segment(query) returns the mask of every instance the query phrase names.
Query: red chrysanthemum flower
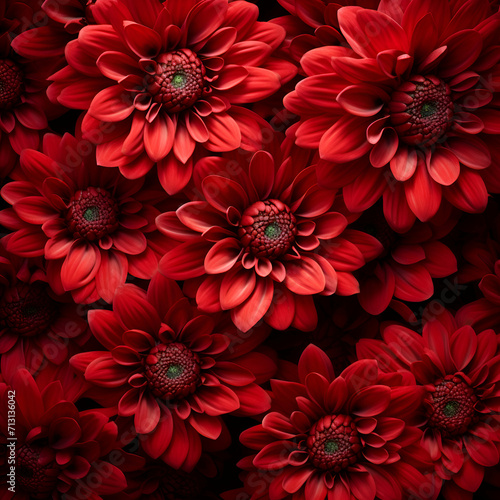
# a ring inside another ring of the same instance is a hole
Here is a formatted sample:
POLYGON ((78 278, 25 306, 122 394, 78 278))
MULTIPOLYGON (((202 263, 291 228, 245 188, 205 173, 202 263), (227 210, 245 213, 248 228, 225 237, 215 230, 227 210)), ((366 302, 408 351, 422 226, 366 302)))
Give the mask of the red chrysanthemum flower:
POLYGON ((26 366, 30 371, 35 372, 48 361, 57 364, 63 363, 68 358, 68 349, 71 344, 82 345, 90 335, 86 321, 79 312, 77 307, 68 295, 63 296, 55 294, 47 284, 47 278, 43 267, 31 263, 27 260, 10 255, 0 247, 0 340, 1 372, 6 373, 11 372, 19 366, 26 366))
POLYGON ((401 3, 383 2, 378 11, 352 7, 341 8, 338 12, 340 27, 351 48, 341 47, 321 47, 306 54, 300 63, 307 76, 284 101, 288 109, 302 117, 297 132, 297 145, 318 149, 322 160, 318 169, 319 183, 332 188, 342 187, 347 207, 354 212, 364 211, 383 196, 385 216, 392 227, 399 231, 408 231, 416 218, 426 222, 438 211, 443 198, 465 212, 483 212, 487 202, 487 185, 495 193, 498 189, 499 146, 494 134, 499 133, 498 86, 498 58, 494 56, 500 33, 500 14, 491 15, 487 0, 456 1, 441 0, 431 1, 415 0, 401 3))
POLYGON ((192 170, 192 154, 198 144, 211 151, 229 151, 241 147, 255 150, 262 140, 260 129, 268 125, 251 111, 235 105, 255 102, 270 95, 280 88, 281 84, 294 76, 297 68, 288 62, 270 57, 285 37, 284 29, 274 24, 257 22, 258 8, 245 1, 201 0, 188 2, 147 0, 139 4, 134 0, 124 0, 118 4, 110 0, 102 0, 95 5, 93 11, 96 25, 84 27, 76 40, 66 46, 68 66, 51 77, 54 82, 49 88, 49 96, 67 107, 88 110, 82 125, 83 133, 91 135, 106 122, 107 131, 97 147, 98 162, 105 166, 117 166, 127 178, 140 178, 157 162, 160 181, 169 194, 176 193, 188 183, 192 170))
POLYGON ((457 217, 451 215, 449 210, 442 210, 427 223, 417 222, 407 233, 399 234, 392 231, 385 220, 381 211, 373 207, 357 221, 360 228, 376 237, 384 247, 384 253, 377 259, 362 269, 357 275, 360 285, 359 302, 368 313, 375 315, 381 314, 395 299, 412 302, 420 302, 431 298, 434 292, 433 278, 444 278, 451 275, 457 271, 457 261, 452 251, 440 240, 448 234, 457 223, 457 217))
POLYGON ((269 334, 265 328, 253 333, 252 340, 238 344, 238 334, 234 328, 201 314, 189 304, 176 283, 158 274, 151 281, 147 294, 134 285, 124 285, 118 289, 113 302, 113 311, 95 310, 89 312, 90 327, 95 337, 108 350, 76 354, 70 362, 84 374, 87 381, 100 388, 104 398, 109 394, 108 405, 115 405, 114 394, 118 396, 117 411, 119 416, 134 417, 135 430, 141 435, 142 448, 153 458, 160 458, 174 469, 192 470, 200 460, 203 439, 216 440, 221 436, 224 424, 220 416, 226 414, 255 415, 266 411, 270 405, 270 397, 257 384, 269 379, 276 367, 267 355, 252 350, 269 334), (236 335, 234 343, 231 336, 214 332, 227 328, 236 335))
POLYGON ((0 441, 8 456, 15 458, 14 492, 8 490, 10 465, 6 459, 1 469, 2 499, 30 500, 42 499, 79 498, 93 500, 100 500, 107 495, 122 491, 127 485, 123 472, 110 462, 106 455, 116 448, 118 427, 99 411, 79 411, 72 401, 68 400, 59 381, 51 381, 47 384, 40 384, 24 369, 19 369, 10 374, 3 373, 9 383, 0 383, 0 402, 3 409, 0 413, 0 441), (8 421, 7 409, 11 400, 15 400, 15 425, 8 421))
POLYGON ((418 444, 421 433, 414 425, 415 415, 422 398, 422 392, 412 384, 412 378, 396 374, 389 376, 379 373, 376 362, 367 360, 357 361, 335 378, 330 360, 319 348, 312 345, 306 348, 299 361, 297 381, 271 380, 273 400, 273 411, 265 416, 261 424, 243 432, 240 438, 243 444, 259 452, 241 461, 239 466, 249 470, 245 487, 252 500, 263 499, 351 499, 362 500, 408 498, 410 490, 417 490, 424 478, 417 467, 425 467, 428 457, 418 444))
POLYGON ((28 35, 38 15, 37 1, 21 0, 14 2, 2 2, 0 6, 0 178, 6 177, 15 166, 22 151, 27 148, 35 148, 39 147, 40 132, 48 127, 48 120, 56 117, 60 112, 61 107, 52 105, 46 95, 47 83, 46 79, 56 69, 52 66, 34 59, 24 59, 11 48, 12 39, 24 30, 28 35))
POLYGON ((500 437, 499 431, 500 421, 498 414, 500 410, 500 336, 489 329, 477 334, 470 326, 459 327, 450 313, 445 312, 424 325, 422 336, 401 325, 389 325, 382 333, 384 341, 372 340, 361 340, 356 347, 359 357, 376 359, 383 371, 391 373, 407 369, 413 373, 418 384, 424 387, 427 392, 424 402, 426 417, 425 429, 420 445, 427 450, 435 464, 436 479, 443 482, 443 493, 446 500, 469 499, 482 482, 485 467, 491 467, 499 463, 500 437))
POLYGON ((78 303, 87 303, 102 299, 110 303, 116 287, 126 281, 127 273, 142 279, 149 279, 157 269, 158 256, 162 253, 161 236, 156 230, 154 221, 159 212, 156 207, 166 198, 160 185, 143 187, 144 182, 124 179, 118 171, 96 166, 93 150, 86 141, 80 141, 68 134, 62 137, 46 133, 43 143, 43 153, 33 150, 25 150, 21 157, 21 167, 15 181, 2 187, 1 196, 13 206, 0 212, 0 223, 13 231, 2 239, 8 251, 24 257, 46 256, 47 262, 47 276, 52 289, 60 295, 69 290, 78 303))
POLYGON ((287 32, 286 45, 284 49, 298 62, 304 54, 312 49, 327 45, 339 45, 346 41, 340 31, 337 13, 342 6, 357 6, 370 9, 377 9, 380 0, 292 0, 277 0, 291 15, 277 18, 271 21, 284 27, 287 32))
POLYGON ((230 158, 208 157, 197 162, 194 178, 197 192, 205 200, 188 202, 175 211, 163 214, 156 219, 159 230, 174 240, 177 246, 165 254, 160 263, 160 271, 170 278, 182 280, 196 279, 187 284, 187 294, 194 291, 199 308, 209 312, 230 310, 235 325, 245 332, 262 319, 275 328, 281 330, 291 327, 307 331, 316 328, 317 317, 312 295, 350 295, 359 292, 358 284, 351 273, 382 251, 379 242, 366 233, 347 229, 347 219, 333 207, 335 193, 317 186, 315 167, 310 165, 309 154, 293 149, 291 155, 281 163, 279 151, 275 153, 276 161, 269 152, 260 151, 254 154, 250 161, 237 154, 230 158))

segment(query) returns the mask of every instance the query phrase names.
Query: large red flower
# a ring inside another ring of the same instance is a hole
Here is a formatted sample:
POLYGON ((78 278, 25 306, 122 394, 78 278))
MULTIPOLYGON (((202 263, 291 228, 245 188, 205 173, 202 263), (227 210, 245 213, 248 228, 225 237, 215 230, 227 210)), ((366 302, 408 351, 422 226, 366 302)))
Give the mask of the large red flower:
POLYGON ((84 133, 90 136, 106 122, 106 131, 97 148, 98 162, 105 166, 118 166, 127 178, 141 178, 157 161, 160 180, 167 193, 175 193, 186 185, 192 173, 192 154, 198 144, 211 151, 229 151, 239 147, 254 149, 262 140, 260 129, 267 124, 255 114, 237 105, 257 101, 270 95, 295 74, 296 68, 288 62, 269 57, 284 39, 285 31, 276 24, 257 22, 258 8, 245 1, 205 0, 180 2, 176 0, 145 0, 139 5, 136 0, 122 0, 119 5, 111 0, 101 0, 92 9, 96 25, 84 27, 76 40, 66 46, 68 66, 51 77, 54 82, 49 88, 49 97, 69 107, 88 110, 82 126, 84 133))
POLYGON ((166 253, 160 262, 160 271, 170 278, 188 280, 187 293, 195 292, 198 306, 209 313, 228 309, 236 326, 245 332, 262 319, 275 328, 281 330, 291 327, 306 331, 314 329, 318 320, 312 295, 352 295, 360 290, 352 274, 382 250, 380 243, 368 234, 347 228, 347 219, 333 207, 335 193, 317 186, 315 167, 310 165, 309 154, 293 149, 289 156, 285 145, 284 155, 288 157, 282 162, 280 153, 256 152, 249 162, 240 154, 225 158, 208 157, 197 162, 194 178, 196 186, 192 191, 204 199, 183 204, 177 211, 163 214, 157 218, 158 229, 175 241, 176 247, 166 253))
POLYGON ((422 398, 422 391, 412 384, 412 378, 397 374, 386 376, 380 372, 375 361, 367 360, 357 361, 335 378, 330 360, 320 349, 311 345, 305 350, 300 359, 296 381, 272 380, 273 410, 265 416, 261 424, 242 432, 241 439, 243 444, 259 452, 241 461, 240 466, 248 471, 245 489, 252 500, 263 499, 276 500, 286 498, 295 500, 306 499, 323 500, 330 499, 380 500, 411 498, 410 491, 416 491, 425 480, 418 468, 424 467, 429 457, 417 444, 422 433, 414 425, 415 415, 422 398))
POLYGON ((70 345, 82 345, 90 335, 86 321, 68 294, 62 296, 54 293, 47 284, 47 277, 43 267, 25 259, 10 255, 0 247, 0 339, 1 371, 5 373, 12 373, 20 366, 25 366, 34 373, 49 362, 61 365, 67 358, 70 345))
POLYGON ((75 498, 101 500, 106 495, 122 491, 127 485, 124 474, 105 456, 115 449, 115 460, 125 461, 117 449, 117 426, 99 411, 86 411, 80 412, 64 391, 60 381, 54 379, 45 384, 34 380, 27 370, 19 369, 11 373, 2 373, 8 383, 0 383, 0 403, 2 407, 0 414, 0 444, 9 452, 11 448, 15 457, 15 492, 8 491, 7 474, 11 467, 6 459, 1 468, 2 499, 8 500, 12 498, 21 500, 75 498), (15 426, 8 418, 9 403, 15 400, 15 426))
POLYGON ((494 56, 500 32, 500 14, 492 15, 487 0, 456 1, 441 0, 431 1, 414 0, 399 3, 383 2, 378 11, 352 7, 341 8, 338 13, 340 28, 351 47, 322 47, 308 52, 300 63, 308 76, 284 100, 288 109, 302 117, 297 132, 297 145, 318 149, 323 161, 318 170, 320 183, 335 188, 342 187, 348 209, 357 212, 365 210, 383 196, 385 215, 392 227, 406 231, 417 218, 426 222, 436 213, 444 198, 465 212, 481 212, 487 205, 487 187, 498 192, 499 145, 494 135, 499 132, 498 86, 496 76, 499 70, 498 58, 494 56))
POLYGON ((477 490, 483 480, 484 468, 497 465, 499 461, 500 441, 499 427, 500 395, 500 336, 489 329, 477 334, 469 325, 459 328, 451 313, 445 312, 425 323, 422 335, 400 325, 389 325, 383 332, 384 341, 374 340, 361 340, 356 347, 360 357, 377 359, 383 371, 390 373, 408 370, 413 373, 418 384, 426 389, 427 393, 424 402, 426 417, 425 431, 421 440, 421 446, 427 450, 435 464, 435 470, 438 481, 443 481, 443 493, 446 500, 471 499, 471 493, 477 490))
POLYGON ((8 251, 24 257, 46 256, 47 262, 47 277, 54 291, 60 295, 69 290, 77 302, 86 303, 102 299, 110 303, 116 287, 125 282, 128 273, 138 278, 149 279, 157 269, 158 256, 162 251, 154 220, 160 211, 155 207, 165 199, 164 191, 153 183, 143 189, 144 182, 127 180, 116 171, 97 166, 91 149, 86 141, 80 141, 68 134, 62 137, 46 133, 43 143, 43 153, 33 150, 25 150, 21 157, 21 167, 14 181, 2 187, 1 196, 13 206, 0 212, 0 223, 13 231, 2 239, 8 251))
POLYGON ((255 331, 249 341, 243 342, 235 328, 222 318, 217 324, 213 318, 203 315, 190 305, 175 282, 157 274, 150 283, 147 294, 134 285, 127 284, 118 289, 113 302, 113 311, 94 310, 89 313, 90 327, 95 337, 108 350, 87 352, 75 355, 71 360, 72 365, 83 372, 87 381, 99 388, 108 405, 115 409, 119 416, 132 417, 144 451, 154 458, 159 458, 175 469, 192 470, 201 458, 203 440, 217 440, 223 432, 224 424, 220 416, 226 414, 255 415, 266 411, 270 405, 270 397, 257 384, 268 380, 275 370, 274 362, 265 354, 253 349, 267 336, 268 330, 255 331))

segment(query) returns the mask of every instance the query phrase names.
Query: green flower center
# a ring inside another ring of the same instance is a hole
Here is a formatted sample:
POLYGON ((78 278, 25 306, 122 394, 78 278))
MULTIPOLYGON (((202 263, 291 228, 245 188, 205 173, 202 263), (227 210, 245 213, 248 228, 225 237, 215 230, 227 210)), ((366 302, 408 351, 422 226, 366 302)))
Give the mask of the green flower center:
POLYGON ((175 74, 174 74, 171 80, 171 83, 173 87, 177 88, 181 88, 185 86, 187 79, 186 75, 182 73, 177 73, 175 74))
POLYGON ((457 401, 450 401, 444 406, 443 410, 443 414, 447 417, 452 417, 456 416, 460 409, 460 403, 457 401))
POLYGON ((183 372, 184 370, 183 366, 179 364, 173 364, 168 367, 166 375, 169 379, 175 379, 179 377, 183 372))
POLYGON ((88 208, 84 211, 83 217, 84 219, 90 222, 98 219, 100 214, 99 212, 99 208, 96 206, 92 206, 88 208))
POLYGON ((339 443, 335 440, 329 440, 325 442, 324 446, 324 450, 326 454, 332 454, 338 451, 339 449, 339 443))
POLYGON ((275 222, 274 222, 270 224, 265 228, 264 233, 266 237, 273 240, 279 238, 279 235, 280 237, 282 231, 279 225, 275 222))
POLYGON ((425 118, 433 115, 437 112, 438 106, 437 108, 437 103, 433 101, 429 102, 427 102, 422 105, 420 114, 422 118, 425 118))

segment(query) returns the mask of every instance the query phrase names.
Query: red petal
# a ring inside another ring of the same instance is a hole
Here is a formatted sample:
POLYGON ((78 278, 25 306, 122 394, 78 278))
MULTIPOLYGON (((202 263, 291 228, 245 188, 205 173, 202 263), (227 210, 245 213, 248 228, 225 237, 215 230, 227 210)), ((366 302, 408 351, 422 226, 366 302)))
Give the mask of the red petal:
POLYGON ((323 350, 313 344, 309 344, 304 350, 300 358, 298 365, 298 372, 301 382, 304 383, 308 374, 311 373, 317 373, 322 375, 327 380, 333 380, 334 374, 332 364, 329 358, 323 350))
POLYGON ((340 27, 349 44, 359 55, 370 58, 375 58, 378 53, 390 49, 395 49, 400 50, 407 54, 409 50, 409 44, 405 31, 392 19, 383 13, 357 7, 343 7, 338 12, 338 16, 340 27))
POLYGON ((134 421, 135 427, 138 433, 147 434, 153 431, 157 426, 159 422, 161 413, 158 404, 153 396, 146 391, 142 396, 134 421))
POLYGON ((175 127, 169 116, 162 112, 160 112, 152 123, 146 123, 144 131, 144 145, 149 156, 155 163, 166 157, 171 150, 175 139, 175 127))
POLYGON ((93 99, 89 109, 90 115, 99 120, 114 122, 119 122, 129 117, 134 110, 133 102, 128 92, 124 90, 121 86, 117 85, 106 88, 99 92, 93 99))
POLYGON ((213 246, 206 255, 204 263, 206 272, 210 274, 220 274, 229 271, 235 264, 239 258, 242 252, 242 249, 239 241, 233 238, 226 238, 214 244, 213 246))
POLYGON ((270 307, 273 295, 273 281, 267 278, 257 278, 257 282, 253 291, 249 298, 241 305, 231 311, 231 316, 235 324, 241 331, 245 332, 254 326, 257 322, 261 320, 270 307))
POLYGON ((245 269, 242 267, 236 267, 225 274, 220 287, 220 303, 222 308, 226 310, 232 309, 245 301, 250 295, 254 289, 256 281, 256 277, 254 271, 245 269))
POLYGON ((378 385, 369 387, 365 387, 360 390, 351 398, 350 405, 350 411, 356 415, 364 417, 369 417, 380 414, 382 412, 388 407, 391 400, 391 391, 389 387, 378 385))
POLYGON ((299 295, 307 295, 319 293, 325 288, 326 283, 325 276, 319 264, 310 258, 306 257, 302 257, 301 259, 295 260, 290 260, 285 263, 286 271, 286 277, 284 283, 289 290, 299 295))
POLYGON ((99 269, 101 262, 101 255, 99 250, 95 245, 83 240, 79 240, 74 243, 64 261, 61 268, 61 280, 65 290, 74 290, 90 283, 95 277, 99 269))
POLYGON ((160 326, 160 319, 158 313, 148 301, 145 292, 134 285, 126 284, 119 288, 116 293, 113 303, 113 308, 117 317, 126 329, 130 330, 135 329, 144 331, 154 335, 158 333, 160 326))
POLYGON ((193 241, 189 241, 178 246, 166 253, 159 263, 160 271, 167 277, 172 279, 183 280, 200 276, 205 273, 204 260, 206 255, 212 246, 212 243, 206 241, 200 238, 193 241))
POLYGON ((428 171, 433 180, 442 185, 448 186, 454 183, 457 179, 460 173, 460 165, 456 156, 449 150, 439 146, 435 151, 432 152, 430 157, 428 160, 428 171))

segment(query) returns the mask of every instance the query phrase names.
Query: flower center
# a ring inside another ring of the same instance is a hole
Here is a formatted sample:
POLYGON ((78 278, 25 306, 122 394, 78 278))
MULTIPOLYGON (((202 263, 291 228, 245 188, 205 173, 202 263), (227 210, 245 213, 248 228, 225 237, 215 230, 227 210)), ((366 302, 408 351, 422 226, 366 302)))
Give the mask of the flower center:
POLYGON ((91 187, 87 189, 78 191, 73 197, 66 215, 66 220, 70 231, 77 237, 81 237, 91 241, 99 239, 106 235, 111 233, 117 229, 118 225, 118 205, 108 192, 100 188, 91 187))
POLYGON ((343 415, 330 415, 324 417, 320 420, 312 427, 306 442, 312 464, 319 469, 330 470, 337 472, 356 462, 360 456, 362 445, 354 423, 351 417, 343 415))
POLYGON ((174 342, 169 344, 159 344, 150 351, 144 362, 144 373, 148 382, 148 386, 154 396, 170 399, 181 399, 193 393, 196 389, 200 381, 200 364, 198 356, 186 347, 184 344, 174 342))
POLYGON ((43 465, 39 463, 40 452, 44 449, 35 445, 24 444, 16 450, 16 482, 25 492, 34 494, 29 498, 41 499, 48 498, 55 489, 59 472, 59 469, 55 461, 51 461, 43 465))
POLYGON ((164 109, 172 113, 180 112, 192 106, 202 95, 205 89, 205 79, 206 71, 200 59, 190 49, 182 49, 174 52, 162 54, 157 58, 157 68, 155 74, 147 77, 147 90, 153 98, 153 101, 162 104, 164 109))
POLYGON ((414 76, 404 83, 392 93, 391 101, 388 105, 391 121, 401 140, 410 145, 432 144, 438 141, 447 131, 452 121, 454 107, 450 95, 450 90, 447 84, 434 76, 414 76))
POLYGON ((20 284, 6 291, 0 299, 0 329, 6 328, 16 335, 29 337, 45 333, 58 315, 58 309, 56 303, 48 296, 46 287, 37 284, 30 286, 24 284, 20 284))
POLYGON ((434 389, 428 395, 426 402, 427 404, 428 426, 439 429, 445 436, 452 436, 462 434, 466 432, 471 422, 475 421, 475 414, 474 405, 477 399, 472 388, 460 378, 450 375, 443 380, 437 382, 434 389))
POLYGON ((10 109, 20 103, 20 97, 23 91, 23 74, 20 68, 11 60, 6 59, 4 60, 0 60, 0 109, 10 109))
POLYGON ((282 255, 287 252, 293 243, 297 233, 295 216, 290 212, 290 208, 278 200, 268 200, 263 202, 261 201, 255 203, 246 209, 240 221, 239 235, 242 243, 257 257, 266 257, 272 259, 282 255))

